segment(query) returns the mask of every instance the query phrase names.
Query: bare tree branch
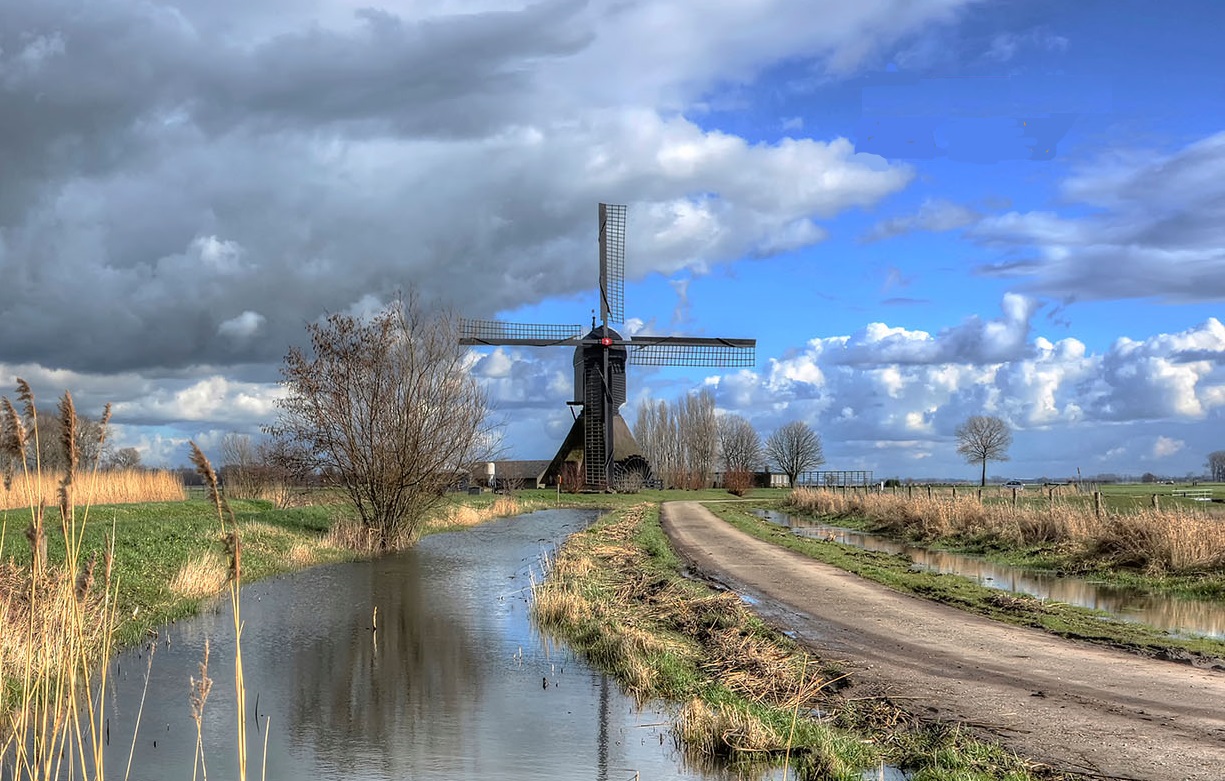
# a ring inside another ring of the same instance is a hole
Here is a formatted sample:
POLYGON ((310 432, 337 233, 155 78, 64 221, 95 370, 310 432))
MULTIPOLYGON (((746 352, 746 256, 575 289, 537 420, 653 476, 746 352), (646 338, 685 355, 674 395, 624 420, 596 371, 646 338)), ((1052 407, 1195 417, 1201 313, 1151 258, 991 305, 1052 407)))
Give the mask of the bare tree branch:
POLYGON ((284 444, 279 451, 291 454, 299 469, 310 468, 327 482, 344 490, 377 547, 386 549, 414 542, 428 513, 463 472, 484 458, 490 446, 487 397, 470 373, 452 321, 447 316, 425 313, 412 298, 395 302, 368 321, 339 313, 308 327, 311 343, 310 353, 294 348, 285 358, 282 383, 290 393, 281 402, 277 423, 267 431, 284 444))
POLYGON ((1012 435, 1006 423, 998 417, 990 416, 971 416, 955 430, 955 435, 959 443, 956 451, 970 463, 981 463, 981 485, 986 486, 986 461, 1008 461, 1007 450, 1012 441, 1012 435))
POLYGON ((1207 465, 1211 481, 1216 482, 1225 482, 1225 449, 1208 454, 1207 465))
POLYGON ((762 460, 762 444, 759 436, 749 421, 740 415, 727 414, 720 417, 718 423, 718 434, 720 455, 726 472, 741 471, 756 472, 762 460))
POLYGON ((770 461, 782 472, 787 475, 790 487, 795 487, 798 475, 825 462, 820 436, 802 421, 793 421, 776 430, 766 441, 765 450, 770 461))

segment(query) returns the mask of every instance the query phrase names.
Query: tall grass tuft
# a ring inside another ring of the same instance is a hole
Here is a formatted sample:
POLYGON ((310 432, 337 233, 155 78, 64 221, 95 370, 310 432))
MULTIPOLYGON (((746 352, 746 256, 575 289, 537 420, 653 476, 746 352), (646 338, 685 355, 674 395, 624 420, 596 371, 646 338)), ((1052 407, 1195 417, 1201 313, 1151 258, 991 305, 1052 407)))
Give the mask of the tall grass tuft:
POLYGON ((1072 558, 1101 559, 1118 566, 1134 567, 1153 574, 1202 572, 1225 567, 1225 523, 1209 514, 1179 507, 1163 511, 1147 508, 1096 513, 1092 507, 1060 500, 1014 505, 1008 502, 981 502, 974 498, 955 498, 947 494, 928 497, 869 493, 842 493, 829 490, 800 488, 792 492, 784 503, 794 510, 821 517, 864 519, 873 530, 919 540, 952 539, 986 545, 1000 544, 1011 547, 1058 546, 1072 558))

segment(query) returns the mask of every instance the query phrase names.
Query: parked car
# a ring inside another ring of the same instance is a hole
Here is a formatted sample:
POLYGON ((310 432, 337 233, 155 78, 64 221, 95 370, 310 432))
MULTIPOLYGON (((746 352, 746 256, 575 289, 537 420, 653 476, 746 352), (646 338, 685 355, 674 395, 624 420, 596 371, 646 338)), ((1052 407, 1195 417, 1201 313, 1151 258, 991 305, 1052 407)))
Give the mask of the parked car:
POLYGON ((1024 489, 1025 486, 1023 482, 1016 480, 1010 480, 1005 483, 1003 487, 1007 488, 1024 489))

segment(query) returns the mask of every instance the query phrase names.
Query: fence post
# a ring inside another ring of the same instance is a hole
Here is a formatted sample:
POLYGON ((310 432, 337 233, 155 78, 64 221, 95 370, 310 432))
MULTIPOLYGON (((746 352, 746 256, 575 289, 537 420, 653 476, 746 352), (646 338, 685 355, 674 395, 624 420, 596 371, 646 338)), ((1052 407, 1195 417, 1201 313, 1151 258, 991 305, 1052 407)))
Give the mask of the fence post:
POLYGON ((1012 507, 1015 508, 1017 507, 1018 499, 1018 495, 1017 488, 1013 487, 1011 490, 1011 499, 1012 507))
POLYGON ((932 487, 929 483, 926 487, 927 491, 927 498, 930 500, 932 497, 932 487))
POLYGON ((1098 490, 1093 493, 1094 503, 1094 509, 1095 517, 1100 519, 1101 515, 1101 494, 1098 490))
POLYGON ((952 485, 954 486, 951 486, 952 492, 952 497, 955 501, 957 494, 957 492, 956 485, 952 485))
POLYGON ((908 499, 909 501, 912 497, 912 485, 908 484, 906 487, 907 500, 908 499))
POLYGON ((981 504, 983 496, 983 490, 981 486, 977 489, 977 498, 980 504, 981 504))
POLYGON ((1154 510, 1159 510, 1159 501, 1158 494, 1153 493, 1151 497, 1151 505, 1154 510))

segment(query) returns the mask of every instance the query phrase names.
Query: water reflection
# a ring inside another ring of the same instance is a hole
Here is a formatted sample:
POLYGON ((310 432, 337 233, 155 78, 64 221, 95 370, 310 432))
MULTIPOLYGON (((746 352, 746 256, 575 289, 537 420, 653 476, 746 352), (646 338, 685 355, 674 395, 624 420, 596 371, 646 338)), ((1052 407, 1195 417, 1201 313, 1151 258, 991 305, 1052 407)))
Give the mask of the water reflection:
MULTIPOLYGON (((551 648, 533 629, 527 614, 529 577, 544 552, 595 517, 587 511, 545 511, 458 533, 428 537, 413 551, 375 561, 324 567, 253 585, 243 590, 243 647, 253 775, 259 772, 264 717, 268 717, 268 779, 327 777, 353 779, 602 779, 662 778, 731 780, 736 773, 687 766, 669 736, 670 716, 652 708, 639 711, 617 686, 562 648, 551 648), (378 631, 372 631, 374 606, 378 607, 378 631)), ((197 673, 206 638, 211 638, 213 689, 206 706, 203 727, 210 776, 236 778, 232 626, 227 603, 212 612, 167 628, 158 639, 131 779, 189 778, 196 734, 188 702, 188 678, 197 673)), ((123 777, 150 646, 121 655, 113 664, 115 679, 106 703, 111 739, 106 771, 113 777, 123 777)))
POLYGON ((1048 572, 1027 569, 992 562, 982 558, 922 548, 879 535, 824 524, 775 511, 758 511, 761 517, 773 523, 790 528, 796 535, 826 539, 863 549, 907 556, 918 566, 932 571, 968 577, 985 586, 1104 611, 1125 620, 1147 624, 1173 633, 1225 639, 1225 607, 1221 601, 1186 599, 1072 577, 1061 577, 1048 572))

